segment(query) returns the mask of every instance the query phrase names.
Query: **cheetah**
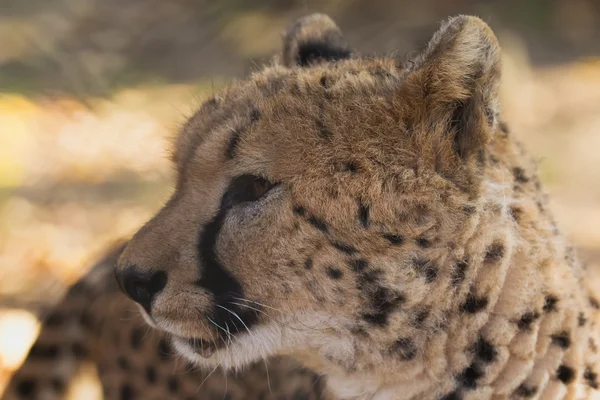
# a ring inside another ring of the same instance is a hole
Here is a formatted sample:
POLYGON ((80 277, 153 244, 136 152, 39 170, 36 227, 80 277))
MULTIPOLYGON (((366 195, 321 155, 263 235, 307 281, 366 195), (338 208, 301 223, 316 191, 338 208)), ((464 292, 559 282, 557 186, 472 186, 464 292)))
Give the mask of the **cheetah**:
POLYGON ((445 21, 422 52, 413 58, 361 55, 347 45, 339 28, 328 16, 317 14, 300 19, 285 35, 282 59, 210 98, 186 123, 175 141, 173 159, 177 172, 174 194, 162 209, 133 236, 120 258, 115 273, 122 290, 137 303, 146 323, 167 335, 181 356, 203 368, 237 369, 268 356, 287 355, 326 377, 326 387, 337 399, 578 399, 598 397, 599 296, 589 288, 588 272, 555 224, 534 164, 501 117, 498 96, 501 73, 500 45, 490 27, 476 16, 456 16, 445 21))
POLYGON ((220 370, 204 371, 177 356, 167 340, 160 333, 149 328, 137 312, 135 304, 121 293, 114 278, 114 265, 124 246, 120 244, 114 247, 78 282, 68 292, 59 304, 51 310, 44 320, 39 337, 31 348, 23 365, 14 375, 3 395, 3 400, 58 400, 75 398, 70 386, 76 374, 87 363, 96 369, 105 400, 272 400, 323 400, 323 382, 318 376, 289 359, 281 357, 259 362, 235 374, 225 373, 220 370))

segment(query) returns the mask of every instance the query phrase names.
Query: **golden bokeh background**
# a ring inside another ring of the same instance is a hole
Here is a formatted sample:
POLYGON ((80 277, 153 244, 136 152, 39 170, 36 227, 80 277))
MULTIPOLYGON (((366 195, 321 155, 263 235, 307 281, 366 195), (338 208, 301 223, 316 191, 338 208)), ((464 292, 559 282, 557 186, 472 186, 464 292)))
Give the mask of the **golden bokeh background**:
MULTIPOLYGON (((551 197, 551 206, 560 225, 592 267, 600 267, 600 1, 592 0, 297 0, 168 0, 0 0, 0 391, 19 365, 37 333, 38 319, 114 239, 130 235, 163 204, 170 191, 169 141, 202 100, 235 78, 242 77, 278 52, 283 29, 299 16, 318 11, 330 14, 345 32, 349 42, 362 53, 383 52, 406 54, 420 50, 443 18, 460 13, 478 14, 496 30, 504 50, 503 115, 516 135, 522 139, 539 162, 543 182, 551 197)), ((92 391, 74 398, 94 398, 98 391, 92 391)))

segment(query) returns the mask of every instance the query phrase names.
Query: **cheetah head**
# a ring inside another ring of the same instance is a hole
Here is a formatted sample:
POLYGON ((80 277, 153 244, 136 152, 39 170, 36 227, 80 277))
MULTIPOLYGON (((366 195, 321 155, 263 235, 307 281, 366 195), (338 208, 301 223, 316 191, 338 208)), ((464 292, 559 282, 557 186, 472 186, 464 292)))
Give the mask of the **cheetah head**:
POLYGON ((421 54, 409 61, 390 57, 361 57, 347 46, 337 26, 325 15, 312 15, 297 22, 286 34, 282 59, 246 80, 234 84, 206 102, 185 125, 176 139, 173 159, 177 172, 175 192, 165 206, 134 235, 119 261, 115 275, 125 293, 138 304, 149 325, 167 333, 180 353, 202 366, 236 368, 273 354, 292 354, 319 370, 363 371, 390 358, 404 363, 425 356, 421 346, 430 334, 445 329, 456 285, 465 279, 464 249, 476 226, 487 146, 496 127, 500 60, 498 42, 488 26, 476 17, 458 16, 444 23, 421 54))

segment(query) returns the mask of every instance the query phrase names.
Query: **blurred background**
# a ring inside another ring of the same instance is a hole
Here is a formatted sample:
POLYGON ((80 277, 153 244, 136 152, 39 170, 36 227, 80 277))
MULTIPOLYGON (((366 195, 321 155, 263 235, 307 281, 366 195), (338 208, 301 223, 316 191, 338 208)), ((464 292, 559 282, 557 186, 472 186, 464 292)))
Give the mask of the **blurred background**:
POLYGON ((409 53, 420 50, 445 17, 459 13, 478 14, 494 28, 504 48, 504 81, 502 91, 504 117, 540 163, 542 178, 551 197, 551 205, 561 226, 591 265, 600 266, 600 17, 600 0, 287 0, 0 0, 0 392, 21 361, 39 329, 36 317, 43 313, 113 240, 131 234, 158 209, 170 193, 169 140, 202 100, 220 87, 258 68, 279 50, 282 31, 299 16, 318 11, 330 14, 338 23, 351 43, 362 53, 383 52, 409 53))

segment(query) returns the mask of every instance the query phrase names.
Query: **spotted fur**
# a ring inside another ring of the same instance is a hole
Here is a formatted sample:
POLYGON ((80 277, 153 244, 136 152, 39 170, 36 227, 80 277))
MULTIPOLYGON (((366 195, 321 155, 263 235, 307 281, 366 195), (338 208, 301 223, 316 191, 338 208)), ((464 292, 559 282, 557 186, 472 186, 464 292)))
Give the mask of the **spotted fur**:
POLYGON ((417 399, 590 398, 598 387, 598 296, 587 289, 586 272, 555 226, 534 167, 506 125, 499 122, 500 48, 492 30, 479 18, 460 16, 445 21, 421 54, 407 61, 392 57, 362 57, 347 49, 336 24, 321 14, 298 21, 285 37, 283 65, 275 64, 226 89, 200 109, 177 137, 174 159, 178 172, 176 191, 165 207, 134 236, 120 259, 116 274, 123 289, 143 306, 142 313, 150 325, 169 334, 179 353, 200 366, 236 369, 267 356, 289 354, 327 378, 328 387, 340 399, 417 399), (200 351, 189 346, 190 337, 206 344, 200 351), (159 286, 157 273, 168 277, 159 286))

